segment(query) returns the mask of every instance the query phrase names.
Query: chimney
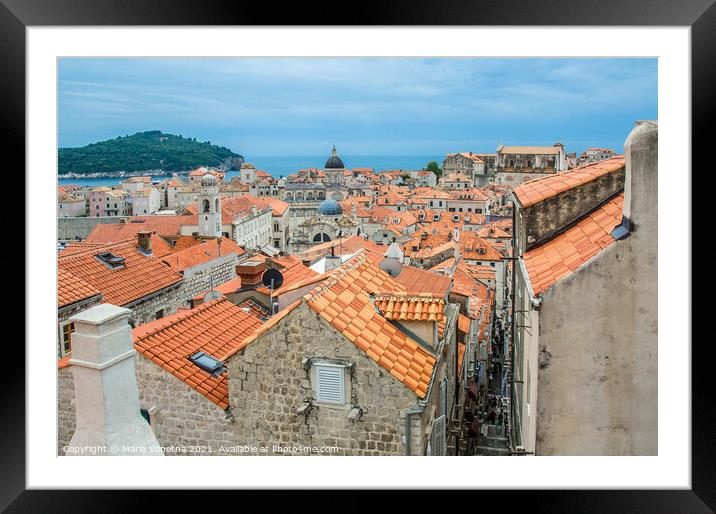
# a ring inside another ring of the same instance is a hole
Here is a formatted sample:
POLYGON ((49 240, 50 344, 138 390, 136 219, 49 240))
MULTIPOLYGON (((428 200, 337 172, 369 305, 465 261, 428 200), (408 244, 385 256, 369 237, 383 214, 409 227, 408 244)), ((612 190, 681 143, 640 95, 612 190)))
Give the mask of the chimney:
POLYGON ((334 255, 332 251, 333 254, 324 256, 325 261, 324 268, 324 272, 327 272, 337 268, 341 265, 342 261, 342 257, 334 255))
POLYGON ((236 266, 236 273, 241 279, 241 290, 254 290, 262 284, 262 277, 266 267, 265 263, 261 262, 244 261, 236 266))
POLYGON ((147 255, 152 255, 152 242, 151 238, 152 232, 150 231, 138 231, 137 234, 137 239, 138 247, 143 254, 147 255))
POLYGON ((67 455, 164 455, 150 426, 140 414, 139 394, 136 379, 131 329, 127 320, 132 311, 109 304, 100 304, 69 318, 76 328, 73 337, 73 351, 70 363, 73 375, 75 394, 76 429, 69 445, 77 451, 68 451, 67 455))

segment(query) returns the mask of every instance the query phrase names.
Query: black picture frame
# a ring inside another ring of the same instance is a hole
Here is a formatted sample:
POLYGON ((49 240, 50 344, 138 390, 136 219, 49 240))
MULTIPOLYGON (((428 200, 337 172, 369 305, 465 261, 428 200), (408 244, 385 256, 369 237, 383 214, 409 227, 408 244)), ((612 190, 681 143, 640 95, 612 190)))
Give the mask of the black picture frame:
MULTIPOLYGON (((221 0, 188 1, 124 0, 0 0, 0 101, 2 117, 0 132, 7 153, 17 157, 18 166, 25 170, 25 29, 30 26, 203 25, 402 25, 663 26, 690 26, 692 41, 692 105, 699 107, 692 110, 692 168, 709 170, 707 127, 716 103, 716 6, 713 0, 531 0, 468 1, 448 0, 429 2, 424 0, 368 2, 349 4, 307 2, 277 4, 221 0)), ((714 411, 709 382, 712 351, 709 337, 692 346, 692 490, 577 491, 478 492, 480 507, 486 506, 485 499, 496 496, 502 506, 513 507, 522 501, 536 511, 600 512, 713 512, 716 507, 716 443, 713 436, 714 411)), ((25 491, 25 385, 24 367, 7 365, 0 375, 2 383, 0 407, 0 509, 10 512, 95 512, 101 503, 101 512, 117 512, 146 507, 149 495, 128 491, 25 491)), ((293 492, 288 494, 271 493, 271 511, 284 501, 296 506, 302 504, 301 493, 293 492)), ((353 492, 341 503, 349 509, 370 509, 365 497, 353 492)), ((184 501, 179 492, 152 493, 152 498, 162 501, 184 501)), ((690 344, 691 326, 684 328, 684 337, 690 344)), ((212 505, 218 507, 223 502, 212 493, 212 505)), ((254 503, 241 492, 246 507, 254 503)))

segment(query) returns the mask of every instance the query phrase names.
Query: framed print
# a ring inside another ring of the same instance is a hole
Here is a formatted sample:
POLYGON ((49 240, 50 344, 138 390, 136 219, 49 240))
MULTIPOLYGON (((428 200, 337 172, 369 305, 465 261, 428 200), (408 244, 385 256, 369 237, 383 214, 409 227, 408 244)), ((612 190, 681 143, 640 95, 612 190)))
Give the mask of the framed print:
POLYGON ((716 495, 705 368, 710 351, 691 343, 691 167, 704 166, 705 126, 713 102, 716 7, 696 0, 676 9, 664 2, 551 2, 526 8, 518 3, 356 6, 351 25, 337 25, 325 15, 307 20, 313 9, 289 7, 277 15, 260 6, 172 4, 1 1, 4 135, 26 172, 27 306, 26 366, 8 366, 2 411, 6 420, 1 505, 10 511, 93 510, 110 496, 117 511, 133 503, 119 489, 385 489, 526 489, 556 510, 713 511, 716 495))

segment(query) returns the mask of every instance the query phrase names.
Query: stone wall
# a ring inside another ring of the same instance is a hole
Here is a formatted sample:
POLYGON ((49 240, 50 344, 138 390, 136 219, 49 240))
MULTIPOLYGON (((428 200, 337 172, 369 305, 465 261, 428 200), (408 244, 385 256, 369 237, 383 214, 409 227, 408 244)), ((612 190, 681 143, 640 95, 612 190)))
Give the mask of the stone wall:
POLYGON ((175 313, 180 306, 189 306, 185 297, 184 298, 182 282, 164 289, 157 293, 123 306, 132 310, 132 314, 130 315, 129 322, 133 327, 155 320, 158 311, 163 310, 163 316, 175 313))
MULTIPOLYGON (((434 383, 424 407, 420 410, 417 396, 304 305, 300 305, 250 345, 227 361, 231 409, 226 412, 191 387, 139 354, 135 358, 141 408, 149 411, 150 423, 162 447, 183 446, 187 455, 230 454, 238 447, 254 446, 266 448, 266 454, 299 455, 315 454, 307 447, 330 447, 338 449, 319 453, 324 455, 405 455, 406 412, 412 408, 420 411, 411 417, 411 455, 425 455, 432 420, 439 414, 439 382, 451 372, 454 355, 454 328, 447 331, 451 344, 440 355, 434 383), (302 363, 306 357, 353 363, 349 380, 350 402, 345 406, 331 406, 314 403, 310 369, 306 370, 302 363), (347 417, 354 406, 362 407, 363 415, 355 423, 347 417), (296 412, 305 401, 313 405, 304 415, 296 412), (289 451, 284 448, 293 446, 305 447, 289 451)), ((69 369, 60 370, 59 429, 58 448, 68 444, 74 430, 74 394, 69 369)), ((448 385, 448 406, 452 405, 453 380, 448 385)))
MULTIPOLYGON (((217 455, 222 453, 220 447, 236 444, 233 431, 233 426, 225 411, 206 397, 153 362, 138 353, 135 358, 137 379, 140 395, 140 406, 148 411, 152 428, 161 446, 165 447, 178 446, 186 446, 187 451, 186 455, 217 455)), ((174 455, 169 451, 164 453, 168 455, 174 455)))
POLYGON ((230 253, 203 264, 184 270, 184 280, 182 286, 182 297, 188 300, 199 294, 209 290, 213 284, 214 287, 236 278, 236 266, 239 261, 239 257, 234 253, 230 253))
POLYGON ((58 412, 58 438, 57 445, 58 455, 65 455, 63 448, 68 445, 75 430, 76 423, 75 418, 75 402, 73 376, 70 367, 68 366, 58 370, 58 396, 57 400, 58 412))
POLYGON ((306 306, 302 304, 256 341, 229 360, 229 386, 232 408, 237 415, 236 427, 237 435, 247 443, 259 446, 289 445, 319 447, 323 446, 338 447, 338 455, 405 455, 405 410, 419 403, 416 395, 363 353, 306 306), (303 360, 313 358, 353 363, 349 381, 351 401, 346 407, 318 404, 314 401, 310 369, 304 369, 303 360), (355 423, 347 418, 351 407, 361 407, 364 413, 355 423), (307 401, 311 406, 305 414, 298 414, 297 410, 307 401))
POLYGON ((625 173, 623 167, 622 170, 604 175, 579 187, 575 187, 524 209, 524 218, 526 237, 534 237, 534 243, 527 243, 527 249, 552 238, 555 234, 603 203, 623 189, 625 173))
POLYGON ((58 234, 57 235, 58 240, 64 240, 85 239, 97 224, 115 224, 120 223, 129 217, 116 216, 92 217, 83 216, 85 217, 62 217, 57 219, 58 234))
POLYGON ((189 307, 191 299, 195 296, 209 290, 212 284, 215 287, 236 277, 236 268, 239 258, 234 252, 203 264, 184 270, 184 279, 179 285, 168 288, 156 295, 147 298, 136 303, 124 306, 133 310, 129 321, 135 326, 154 320, 158 311, 163 310, 163 316, 173 314, 181 307, 189 307))

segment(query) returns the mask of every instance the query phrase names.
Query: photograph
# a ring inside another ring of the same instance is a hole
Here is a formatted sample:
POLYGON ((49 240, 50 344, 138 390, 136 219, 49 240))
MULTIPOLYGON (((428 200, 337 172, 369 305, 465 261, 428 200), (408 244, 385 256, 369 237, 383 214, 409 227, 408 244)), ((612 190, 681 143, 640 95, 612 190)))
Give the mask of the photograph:
MULTIPOLYGON (((57 456, 396 456, 541 457, 564 456, 656 457, 662 454, 659 436, 659 244, 658 223, 660 59, 656 57, 272 56, 91 56, 56 57, 56 268, 57 456)), ((51 359, 50 343, 41 351, 51 359)))

